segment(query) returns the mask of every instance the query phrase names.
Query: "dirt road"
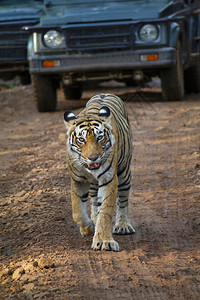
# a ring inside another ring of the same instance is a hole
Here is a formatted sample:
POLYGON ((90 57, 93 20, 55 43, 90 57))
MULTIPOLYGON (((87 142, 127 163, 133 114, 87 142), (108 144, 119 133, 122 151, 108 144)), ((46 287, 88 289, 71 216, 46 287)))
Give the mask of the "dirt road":
MULTIPOLYGON (((1 110, 0 114, 1 140, 0 164, 1 170, 0 185, 1 199, 1 238, 0 245, 1 253, 0 274, 1 286, 0 299, 23 299, 88 300, 92 299, 147 300, 196 300, 200 299, 200 95, 186 95, 183 101, 165 102, 161 100, 160 90, 148 90, 145 94, 150 102, 128 102, 127 105, 133 132, 132 189, 130 197, 130 210, 132 222, 136 230, 134 235, 115 237, 120 247, 120 252, 97 252, 90 250, 92 237, 82 238, 71 216, 70 179, 65 160, 65 130, 63 122, 63 112, 68 108, 68 104, 62 101, 60 94, 57 113, 38 113, 33 103, 31 87, 19 87, 9 91, 1 91, 0 96, 1 110)), ((120 95, 124 100, 131 97, 133 90, 121 88, 108 88, 85 93, 83 102, 96 93, 107 91, 120 95)))

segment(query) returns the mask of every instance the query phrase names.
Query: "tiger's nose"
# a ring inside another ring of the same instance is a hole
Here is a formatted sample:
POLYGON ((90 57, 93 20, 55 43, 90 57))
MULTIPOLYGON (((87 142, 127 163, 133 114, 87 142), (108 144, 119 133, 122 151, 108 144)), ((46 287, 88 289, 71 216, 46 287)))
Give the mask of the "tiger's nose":
POLYGON ((98 158, 98 156, 89 156, 88 159, 92 161, 96 161, 98 158))

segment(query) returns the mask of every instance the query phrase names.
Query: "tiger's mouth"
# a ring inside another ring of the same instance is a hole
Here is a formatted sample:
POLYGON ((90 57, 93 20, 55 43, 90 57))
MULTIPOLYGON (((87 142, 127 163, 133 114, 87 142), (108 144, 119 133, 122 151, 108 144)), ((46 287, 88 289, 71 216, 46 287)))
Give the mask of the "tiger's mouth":
POLYGON ((88 169, 93 170, 97 169, 101 166, 100 165, 99 163, 92 163, 87 165, 88 167, 88 169))

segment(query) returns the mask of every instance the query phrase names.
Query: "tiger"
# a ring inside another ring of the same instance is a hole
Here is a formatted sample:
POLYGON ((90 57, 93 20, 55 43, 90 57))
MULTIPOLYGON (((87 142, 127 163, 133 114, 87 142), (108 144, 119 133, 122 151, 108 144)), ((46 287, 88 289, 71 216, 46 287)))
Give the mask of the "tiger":
POLYGON ((64 122, 67 128, 66 157, 68 169, 71 177, 71 187, 72 209, 73 220, 80 226, 80 232, 83 237, 93 233, 93 239, 91 248, 95 250, 102 250, 119 251, 119 245, 113 238, 112 233, 122 235, 135 233, 135 230, 131 224, 130 219, 128 205, 128 201, 131 184, 131 173, 130 166, 132 155, 132 135, 125 104, 118 96, 110 94, 101 94, 93 96, 87 103, 86 106, 77 116, 71 111, 64 112, 64 122), (90 218, 87 212, 87 202, 88 198, 90 199, 91 209, 90 218), (115 224, 112 232, 112 221, 116 207, 116 213, 115 224))

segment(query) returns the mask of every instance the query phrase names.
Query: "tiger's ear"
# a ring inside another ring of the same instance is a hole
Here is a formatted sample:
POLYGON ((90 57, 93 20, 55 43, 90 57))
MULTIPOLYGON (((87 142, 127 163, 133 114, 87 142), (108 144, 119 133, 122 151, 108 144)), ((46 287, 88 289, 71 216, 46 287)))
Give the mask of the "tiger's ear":
POLYGON ((103 106, 99 111, 98 115, 101 117, 106 117, 107 119, 110 115, 110 110, 107 106, 103 106))
POLYGON ((72 121, 76 119, 76 116, 70 111, 66 111, 64 114, 64 122, 67 128, 70 127, 71 124, 72 126, 71 121, 72 121))
POLYGON ((102 117, 104 122, 108 123, 106 124, 111 124, 111 116, 112 118, 111 112, 109 108, 110 107, 104 106, 102 107, 101 107, 99 111, 98 116, 102 117))

